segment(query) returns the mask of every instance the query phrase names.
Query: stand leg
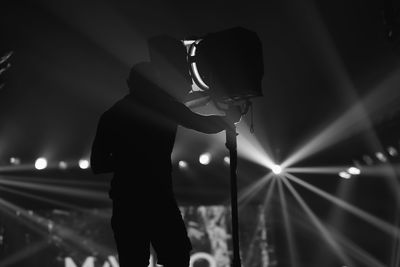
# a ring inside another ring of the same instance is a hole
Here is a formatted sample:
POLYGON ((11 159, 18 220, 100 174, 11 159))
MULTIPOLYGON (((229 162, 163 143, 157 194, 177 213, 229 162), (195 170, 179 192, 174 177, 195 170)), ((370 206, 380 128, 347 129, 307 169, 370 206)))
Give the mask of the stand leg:
POLYGON ((234 124, 231 128, 226 130, 226 146, 230 153, 230 175, 231 203, 232 225, 233 249, 233 254, 232 267, 241 267, 240 251, 239 242, 239 229, 238 212, 237 189, 237 143, 236 136, 237 138, 236 128, 234 124))

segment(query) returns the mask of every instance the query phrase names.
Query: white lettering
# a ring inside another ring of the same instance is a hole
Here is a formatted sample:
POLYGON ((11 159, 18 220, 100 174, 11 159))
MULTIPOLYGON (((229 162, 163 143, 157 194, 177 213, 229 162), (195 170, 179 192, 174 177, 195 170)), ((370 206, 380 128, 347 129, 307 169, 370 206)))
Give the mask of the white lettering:
MULTIPOLYGON (((91 256, 86 258, 82 266, 83 267, 95 267, 94 262, 95 264, 95 258, 91 256)), ((66 257, 65 260, 65 267, 77 267, 77 266, 74 261, 70 257, 66 257)))
MULTIPOLYGON (((217 267, 217 265, 216 261, 213 257, 213 256, 207 253, 203 252, 198 252, 193 254, 192 254, 190 258, 190 267, 194 267, 193 266, 196 261, 205 260, 209 263, 208 267, 217 267)), ((108 256, 107 261, 101 266, 104 267, 119 267, 119 264, 115 256, 108 256)), ((92 256, 88 256, 85 260, 82 266, 80 267, 95 267, 95 264, 96 258, 92 256)), ((71 257, 66 257, 64 260, 65 265, 63 266, 68 267, 79 267, 74 261, 71 257)), ((150 259, 149 266, 147 267, 160 267, 161 265, 156 264, 155 260, 153 255, 150 255, 150 259)))
POLYGON ((202 252, 198 252, 191 255, 190 262, 190 267, 193 267, 194 262, 198 261, 199 260, 205 260, 209 263, 209 267, 217 267, 217 265, 215 259, 210 254, 202 252))

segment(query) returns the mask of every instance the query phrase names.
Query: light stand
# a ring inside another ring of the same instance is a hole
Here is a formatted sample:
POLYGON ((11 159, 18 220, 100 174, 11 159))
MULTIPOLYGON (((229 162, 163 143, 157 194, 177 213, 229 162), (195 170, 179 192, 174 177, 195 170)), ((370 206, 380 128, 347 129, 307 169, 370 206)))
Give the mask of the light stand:
POLYGON ((237 137, 236 127, 233 123, 230 128, 226 129, 226 147, 228 148, 230 156, 230 181, 231 203, 232 229, 233 251, 232 267, 240 267, 241 265, 240 251, 239 238, 239 227, 238 212, 237 189, 237 141, 236 137, 237 137))
MULTIPOLYGON (((194 90, 186 103, 192 107, 200 106, 212 100, 218 109, 226 111, 228 116, 234 106, 239 106, 244 100, 245 110, 240 112, 243 116, 247 112, 250 105, 250 98, 262 96, 262 79, 264 71, 262 48, 261 42, 256 33, 241 27, 235 27, 223 31, 207 34, 201 37, 188 38, 179 43, 168 37, 155 38, 150 43, 150 55, 152 62, 162 62, 161 58, 156 55, 160 53, 166 58, 171 60, 168 62, 179 70, 183 77, 189 76, 199 90, 194 90), (228 109, 220 108, 218 103, 228 105, 228 109), (185 50, 182 55, 183 43, 185 50), (185 59, 181 60, 184 55, 185 59)), ((226 128, 226 145, 230 154, 230 180, 233 250, 232 267, 241 267, 239 239, 239 231, 237 189, 237 135, 235 123, 231 122, 226 128)))

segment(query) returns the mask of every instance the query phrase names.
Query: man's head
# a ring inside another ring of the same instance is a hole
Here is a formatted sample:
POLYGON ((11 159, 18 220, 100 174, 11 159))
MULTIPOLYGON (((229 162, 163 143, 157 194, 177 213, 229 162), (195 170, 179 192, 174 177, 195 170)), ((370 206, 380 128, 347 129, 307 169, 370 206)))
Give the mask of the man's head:
POLYGON ((129 75, 127 81, 130 93, 137 92, 141 90, 148 90, 148 88, 152 88, 153 85, 157 83, 157 77, 156 72, 150 62, 139 62, 132 67, 129 73, 129 75))
POLYGON ((148 41, 150 58, 153 65, 157 71, 159 79, 159 84, 162 89, 179 100, 183 99, 191 89, 192 82, 189 71, 187 60, 187 52, 185 47, 181 41, 172 37, 164 35, 160 35, 150 38, 148 41))

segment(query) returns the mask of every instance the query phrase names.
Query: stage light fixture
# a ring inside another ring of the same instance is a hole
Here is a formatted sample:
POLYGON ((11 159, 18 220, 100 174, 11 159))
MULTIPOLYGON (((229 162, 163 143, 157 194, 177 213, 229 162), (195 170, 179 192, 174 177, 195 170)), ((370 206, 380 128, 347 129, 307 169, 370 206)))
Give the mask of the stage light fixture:
POLYGON ((188 167, 188 163, 185 161, 181 160, 181 162, 180 160, 178 164, 180 168, 187 168, 188 167))
POLYGON ((89 168, 89 161, 85 159, 81 159, 80 161, 79 159, 79 166, 81 169, 85 169, 89 168))
POLYGON ((364 156, 362 157, 364 161, 367 165, 372 165, 373 164, 373 160, 370 156, 366 155, 362 155, 364 156))
POLYGON ((18 165, 22 162, 21 161, 19 158, 15 157, 11 157, 10 159, 10 163, 13 165, 18 165))
POLYGON ((282 173, 282 167, 279 165, 276 164, 272 166, 272 169, 271 169, 274 174, 278 174, 277 175, 282 173))
POLYGON ((211 160, 211 156, 210 153, 203 153, 205 154, 201 154, 199 158, 199 162, 203 165, 207 165, 209 164, 211 160))
MULTIPOLYGON (((241 27, 236 27, 225 30, 211 33, 198 37, 190 37, 179 40, 169 36, 162 35, 151 37, 148 41, 150 60, 159 71, 167 74, 171 72, 171 67, 189 82, 196 84, 197 88, 191 92, 185 102, 187 103, 201 99, 201 105, 204 105, 211 101, 218 104, 217 106, 224 110, 226 105, 232 104, 239 105, 250 104, 250 98, 262 96, 262 81, 264 69, 262 47, 261 41, 255 32, 246 29, 241 27)), ((171 79, 162 82, 166 84, 171 84, 171 79)), ((172 91, 173 88, 166 88, 172 91)))
POLYGON ((361 174, 361 170, 358 168, 353 166, 353 167, 348 168, 347 172, 352 175, 357 175, 361 174))
POLYGON ((387 162, 387 157, 381 152, 376 152, 375 154, 376 158, 380 160, 382 162, 387 162))
POLYGON ((226 164, 230 164, 230 157, 226 156, 224 157, 224 161, 226 164))
POLYGON ((350 179, 351 178, 351 174, 350 174, 347 172, 343 171, 339 173, 339 176, 344 179, 350 179))
POLYGON ((237 27, 225 30, 208 34, 202 37, 194 38, 182 42, 188 47, 188 60, 189 70, 193 81, 200 89, 204 93, 208 94, 213 101, 227 104, 256 97, 262 96, 262 88, 261 84, 264 70, 262 48, 261 42, 256 33, 241 27, 237 27))
POLYGON ((66 162, 64 161, 60 161, 58 165, 60 169, 64 169, 63 170, 67 169, 68 166, 66 162))
POLYGON ((38 158, 35 162, 35 168, 38 170, 42 170, 46 168, 47 168, 47 159, 43 157, 38 158))
POLYGON ((387 150, 389 154, 389 155, 393 156, 397 156, 398 154, 398 152, 396 148, 391 146, 387 148, 387 150))

